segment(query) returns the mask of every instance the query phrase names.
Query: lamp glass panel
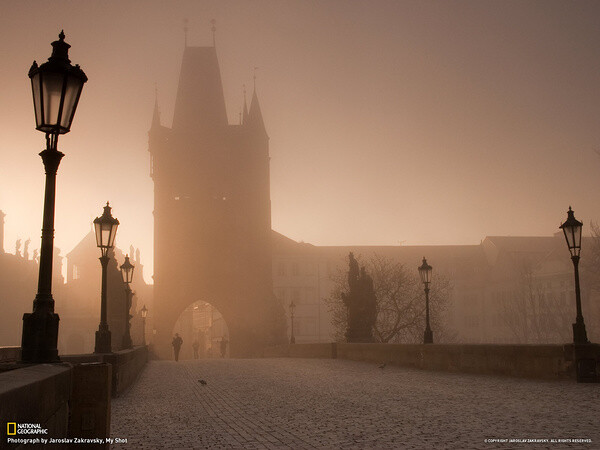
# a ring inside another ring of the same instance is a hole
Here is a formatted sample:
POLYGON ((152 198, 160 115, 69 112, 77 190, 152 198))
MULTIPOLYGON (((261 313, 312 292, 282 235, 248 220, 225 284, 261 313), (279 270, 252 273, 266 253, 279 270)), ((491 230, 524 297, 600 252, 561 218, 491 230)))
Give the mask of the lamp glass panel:
POLYGON ((116 224, 109 224, 110 230, 108 245, 109 248, 113 248, 116 235, 116 233, 118 225, 116 224))
POLYGON ((425 279, 426 283, 430 283, 431 281, 432 269, 430 265, 425 271, 425 279))
POLYGON ((134 266, 130 265, 129 267, 125 267, 121 266, 121 272, 124 283, 131 283, 133 278, 133 274, 134 266))
POLYGON ((112 229, 111 225, 106 223, 102 223, 101 236, 101 246, 106 247, 110 247, 109 243, 111 231, 112 229))
POLYGON ((574 239, 571 227, 564 227, 563 230, 568 246, 569 250, 571 250, 574 246, 574 239))
POLYGON ((148 310, 146 308, 142 308, 141 311, 141 315, 143 319, 144 317, 144 320, 147 316, 148 310))
POLYGON ((41 103, 40 80, 40 75, 38 71, 31 79, 33 95, 34 105, 36 124, 36 128, 42 124, 42 112, 41 103))
MULTIPOLYGON (((63 82, 64 77, 59 73, 45 73, 42 79, 42 90, 44 102, 44 125, 49 128, 55 127, 58 123, 58 115, 60 107, 63 82)), ((51 130, 43 130, 47 132, 51 130)))
POLYGON ((66 87, 62 114, 60 126, 68 130, 70 128, 71 124, 74 114, 77 100, 78 96, 83 84, 81 79, 69 75, 66 87))
POLYGON ((423 263, 423 265, 418 268, 419 273, 422 283, 430 283, 431 279, 432 269, 432 267, 423 263))
POLYGON ((98 222, 94 222, 95 231, 97 247, 101 247, 102 245, 102 224, 98 222))
POLYGON ((579 249, 581 246, 582 227, 581 226, 577 226, 574 230, 574 239, 575 247, 579 249))

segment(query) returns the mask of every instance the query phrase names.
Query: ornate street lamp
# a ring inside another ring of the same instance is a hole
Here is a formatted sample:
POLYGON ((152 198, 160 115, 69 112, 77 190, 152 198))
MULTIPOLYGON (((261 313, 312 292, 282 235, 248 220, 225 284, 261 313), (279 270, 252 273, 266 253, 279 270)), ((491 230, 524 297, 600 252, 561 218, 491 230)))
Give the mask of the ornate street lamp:
POLYGON ((132 293, 130 285, 133 279, 133 274, 135 266, 131 264, 128 255, 126 255, 124 263, 120 267, 121 272, 125 287, 126 296, 125 303, 125 329, 123 337, 123 343, 122 345, 125 350, 133 347, 133 345, 130 333, 130 319, 133 317, 130 315, 130 311, 132 300, 132 293))
POLYGON ((574 211, 569 207, 567 220, 560 226, 564 233, 571 256, 574 267, 575 279, 576 307, 577 313, 576 318, 576 322, 572 324, 573 330, 573 342, 576 344, 585 344, 589 343, 587 337, 586 330, 582 313, 580 293, 579 272, 578 267, 580 256, 582 229, 583 223, 574 218, 574 211))
POLYGON ((107 267, 109 259, 108 254, 109 249, 113 248, 119 221, 111 216, 111 208, 108 202, 101 217, 95 218, 94 223, 97 245, 101 250, 101 255, 100 260, 102 268, 101 307, 101 317, 98 331, 96 332, 95 349, 95 353, 111 353, 111 333, 108 326, 107 319, 107 300, 106 296, 107 284, 107 267))
POLYGON ((296 305, 295 304, 293 300, 292 300, 289 306, 290 312, 291 327, 290 344, 295 344, 294 325, 294 314, 296 305))
POLYGON ((141 310, 140 309, 142 320, 142 338, 143 336, 142 345, 146 345, 145 335, 146 317, 147 319, 148 310, 144 304, 141 310))
POLYGON ((430 327, 429 302, 429 285, 431 281, 432 271, 432 266, 428 265, 426 260, 424 256, 422 263, 422 265, 418 267, 419 274, 422 282, 424 284, 424 288, 426 300, 426 327, 424 333, 424 344, 428 344, 433 343, 433 333, 430 327))
POLYGON ((24 314, 23 318, 22 349, 22 362, 40 363, 59 361, 57 346, 59 317, 54 311, 54 300, 52 296, 52 268, 53 260, 56 177, 59 164, 64 154, 57 150, 58 135, 69 132, 83 86, 87 79, 85 73, 76 65, 71 65, 68 55, 69 44, 64 42, 65 34, 61 31, 58 41, 52 42, 53 51, 48 61, 39 66, 34 60, 28 74, 31 80, 37 130, 44 132, 46 136, 46 149, 40 153, 46 171, 45 194, 37 296, 33 303, 33 312, 24 314))

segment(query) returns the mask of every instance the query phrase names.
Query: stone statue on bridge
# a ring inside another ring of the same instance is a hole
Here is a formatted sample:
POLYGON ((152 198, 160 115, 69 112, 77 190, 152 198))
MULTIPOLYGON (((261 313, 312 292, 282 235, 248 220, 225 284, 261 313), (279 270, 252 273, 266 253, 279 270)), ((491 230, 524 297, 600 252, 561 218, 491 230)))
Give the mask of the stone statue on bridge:
POLYGON ((348 283, 349 289, 347 293, 342 293, 342 298, 348 311, 347 330, 345 334, 347 342, 373 342, 373 328, 375 325, 377 317, 377 303, 373 285, 373 280, 367 273, 364 266, 359 269, 359 265, 352 252, 349 252, 349 259, 348 283))

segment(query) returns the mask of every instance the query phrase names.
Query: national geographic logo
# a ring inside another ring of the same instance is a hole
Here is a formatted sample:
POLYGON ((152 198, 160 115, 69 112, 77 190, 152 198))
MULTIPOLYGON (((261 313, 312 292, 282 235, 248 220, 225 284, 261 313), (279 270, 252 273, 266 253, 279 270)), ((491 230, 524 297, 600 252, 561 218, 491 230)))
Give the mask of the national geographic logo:
POLYGON ((7 422, 7 435, 11 436, 20 435, 48 435, 48 429, 42 428, 41 424, 37 423, 25 423, 7 422))

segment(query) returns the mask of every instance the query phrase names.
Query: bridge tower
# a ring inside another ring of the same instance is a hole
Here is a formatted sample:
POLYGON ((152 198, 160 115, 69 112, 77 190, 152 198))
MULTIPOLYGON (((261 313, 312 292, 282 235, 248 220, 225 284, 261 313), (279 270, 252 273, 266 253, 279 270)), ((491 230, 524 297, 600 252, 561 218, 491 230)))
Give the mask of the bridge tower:
POLYGON ((254 90, 249 110, 245 106, 241 124, 229 125, 227 115, 219 66, 215 47, 192 47, 185 45, 172 125, 170 129, 161 125, 157 101, 149 134, 149 151, 151 155, 151 174, 154 184, 154 323, 156 331, 153 344, 160 357, 170 358, 172 353, 171 342, 174 325, 183 309, 199 300, 209 302, 221 312, 229 328, 230 354, 235 357, 256 355, 265 344, 281 342, 285 329, 282 305, 278 305, 272 292, 269 145, 257 94, 254 90))

